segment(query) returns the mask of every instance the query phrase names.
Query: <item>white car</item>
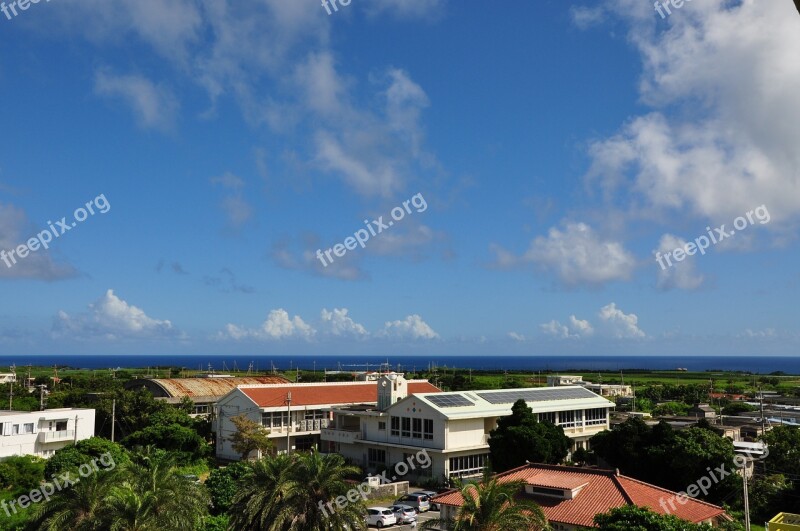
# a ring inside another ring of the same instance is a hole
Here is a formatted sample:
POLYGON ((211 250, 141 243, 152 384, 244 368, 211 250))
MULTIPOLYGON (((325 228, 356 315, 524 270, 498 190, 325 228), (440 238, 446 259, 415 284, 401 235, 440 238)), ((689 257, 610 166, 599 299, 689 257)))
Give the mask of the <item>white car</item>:
POLYGON ((379 528, 396 524, 397 523, 397 519, 394 513, 389 508, 383 507, 371 507, 367 509, 367 525, 373 525, 379 528))
POLYGON ((407 505, 400 504, 394 505, 389 508, 394 514, 396 518, 398 523, 403 524, 409 524, 416 521, 417 511, 412 507, 407 505))

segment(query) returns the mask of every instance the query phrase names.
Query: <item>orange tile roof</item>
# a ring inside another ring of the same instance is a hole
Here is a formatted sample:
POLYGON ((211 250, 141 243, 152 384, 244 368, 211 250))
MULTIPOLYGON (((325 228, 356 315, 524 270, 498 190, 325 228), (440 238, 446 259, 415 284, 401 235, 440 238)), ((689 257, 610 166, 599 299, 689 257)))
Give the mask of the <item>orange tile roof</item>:
MULTIPOLYGON (((292 406, 304 406, 337 404, 341 405, 350 404, 362 404, 377 403, 377 385, 375 381, 370 382, 297 384, 260 386, 256 387, 240 387, 240 390, 260 407, 277 407, 285 405, 288 391, 292 393, 292 406)), ((441 392, 438 388, 424 380, 408 380, 408 394, 419 393, 428 393, 441 392)))
MULTIPOLYGON (((618 474, 614 471, 553 465, 531 464, 497 475, 503 481, 520 480, 533 485, 559 488, 558 484, 579 486, 587 484, 572 500, 565 500, 539 495, 524 495, 539 504, 549 521, 578 526, 595 527, 593 521, 594 516, 625 505, 636 505, 646 507, 655 512, 662 514, 667 513, 660 505, 660 499, 664 499, 667 506, 671 509, 668 500, 672 497, 676 497, 674 514, 680 518, 695 523, 718 517, 729 519, 722 508, 705 502, 689 498, 684 506, 677 502, 677 493, 618 474)), ((458 490, 452 490, 434 497, 437 504, 459 507, 463 504, 463 498, 458 490)))

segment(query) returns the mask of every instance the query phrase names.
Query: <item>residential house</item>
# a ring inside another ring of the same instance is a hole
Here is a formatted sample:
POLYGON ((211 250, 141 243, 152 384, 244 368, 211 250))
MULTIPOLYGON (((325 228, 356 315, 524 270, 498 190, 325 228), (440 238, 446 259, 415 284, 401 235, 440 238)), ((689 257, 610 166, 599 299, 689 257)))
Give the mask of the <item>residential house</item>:
POLYGON ((81 440, 93 437, 95 428, 95 409, 62 408, 31 412, 11 411, 0 411, 0 459, 18 455, 30 455, 45 458, 51 457, 57 450, 81 440))

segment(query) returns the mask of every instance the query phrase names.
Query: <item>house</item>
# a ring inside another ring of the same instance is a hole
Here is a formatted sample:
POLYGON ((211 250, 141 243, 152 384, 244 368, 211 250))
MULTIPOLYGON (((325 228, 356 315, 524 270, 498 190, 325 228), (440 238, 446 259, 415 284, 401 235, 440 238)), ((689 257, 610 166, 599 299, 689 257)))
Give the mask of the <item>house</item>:
POLYGON ((583 381, 582 376, 570 375, 547 375, 547 385, 550 387, 580 385, 601 396, 615 397, 619 396, 624 397, 632 396, 633 393, 631 385, 607 384, 595 383, 588 381, 583 381))
POLYGON ((187 398, 194 402, 194 415, 206 415, 210 413, 218 399, 240 385, 277 384, 286 384, 290 381, 280 376, 239 377, 219 376, 210 376, 208 377, 182 378, 168 378, 164 379, 152 378, 134 379, 124 384, 125 389, 130 390, 146 389, 157 399, 173 404, 179 404, 183 400, 187 398))
POLYGON ((338 453, 371 472, 377 472, 394 463, 404 460, 421 449, 426 449, 431 459, 431 467, 412 471, 411 476, 441 479, 479 474, 485 465, 489 454, 489 434, 496 426, 499 418, 510 415, 513 402, 523 398, 540 420, 546 420, 562 427, 577 448, 588 448, 588 439, 609 427, 609 411, 615 404, 579 386, 432 393, 418 391, 399 374, 385 374, 377 381, 378 407, 334 408, 332 425, 322 430, 323 451, 338 453))
POLYGON ((582 376, 572 375, 547 375, 547 386, 551 387, 562 386, 579 385, 583 385, 583 381, 582 376))
POLYGON ((697 404, 688 410, 687 415, 692 417, 703 418, 717 418, 717 413, 709 404, 701 403, 697 404))
POLYGON ((16 383, 17 379, 16 374, 14 373, 0 373, 0 384, 11 383, 16 383))
POLYGON ((45 458, 51 457, 55 451, 75 442, 93 437, 95 428, 95 409, 62 408, 31 412, 11 411, 0 411, 0 459, 18 455, 30 455, 45 458))
MULTIPOLYGON (((677 493, 619 474, 618 471, 555 465, 528 464, 495 476, 501 481, 523 481, 524 487, 519 496, 533 501, 541 507, 552 528, 557 531, 569 531, 594 528, 593 519, 595 515, 605 513, 615 508, 630 505, 645 507, 659 514, 671 514, 693 523, 706 523, 716 527, 723 522, 732 520, 721 507, 691 498, 679 498, 677 493)), ((433 501, 441 506, 441 518, 455 518, 464 498, 458 490, 452 490, 433 497, 433 501)))
MULTIPOLYGON (((331 421, 333 408, 355 405, 365 408, 374 408, 378 402, 377 382, 371 381, 357 382, 327 382, 291 384, 242 385, 220 398, 215 407, 217 420, 216 434, 217 438, 217 458, 229 460, 239 460, 242 456, 231 447, 230 437, 237 430, 230 418, 243 415, 267 428, 278 452, 287 452, 287 447, 293 450, 306 450, 319 445, 321 431, 328 427, 331 421)), ((440 390, 425 380, 409 380, 407 383, 411 392, 436 393, 440 390)))

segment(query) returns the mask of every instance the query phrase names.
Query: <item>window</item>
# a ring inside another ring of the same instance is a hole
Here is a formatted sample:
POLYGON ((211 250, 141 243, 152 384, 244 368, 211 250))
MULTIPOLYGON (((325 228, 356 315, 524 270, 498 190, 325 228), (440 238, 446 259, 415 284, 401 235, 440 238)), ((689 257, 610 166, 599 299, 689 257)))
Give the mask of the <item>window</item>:
POLYGON ((273 412, 269 413, 262 413, 262 425, 267 428, 279 428, 287 424, 288 415, 287 412, 273 412))
POLYGON ((582 411, 564 411, 559 413, 559 420, 558 425, 564 427, 574 427, 580 425, 581 415, 582 411))
POLYGON ((400 417, 391 417, 391 435, 394 436, 399 436, 400 432, 400 417))
POLYGON ((372 467, 379 466, 384 466, 386 462, 386 451, 382 449, 368 448, 368 466, 372 467))
POLYGON ((380 421, 378 423, 378 430, 383 431, 387 430, 386 429, 386 422, 380 421))
POLYGON ((26 434, 32 434, 34 431, 34 424, 32 423, 25 423, 23 426, 23 433, 26 434))
POLYGON ((599 425, 606 424, 607 418, 607 410, 604 408, 597 408, 595 409, 591 409, 585 410, 585 425, 599 425))
POLYGON ((449 471, 451 476, 458 476, 476 473, 480 472, 485 465, 488 458, 488 454, 479 454, 467 456, 455 457, 449 459, 450 470, 449 471))
POLYGON ((14 424, 12 427, 12 435, 18 435, 19 433, 19 426, 18 424, 14 424))
POLYGON ((415 418, 411 420, 413 424, 412 433, 412 437, 417 439, 422 438, 422 419, 415 418))
POLYGON ((427 440, 433 440, 433 419, 424 419, 424 431, 423 429, 424 436, 423 438, 427 440))
POLYGON ((556 416, 555 412, 547 412, 543 413, 539 413, 538 416, 539 421, 542 422, 546 421, 555 424, 556 422, 556 416))
POLYGON ((67 422, 68 421, 65 420, 61 421, 56 421, 56 431, 66 431, 67 429, 67 422))
POLYGON ((309 410, 305 411, 304 419, 307 420, 320 420, 324 418, 324 415, 322 410, 309 410))
POLYGON ((402 436, 405 437, 410 437, 410 433, 411 419, 408 417, 402 417, 402 436))

